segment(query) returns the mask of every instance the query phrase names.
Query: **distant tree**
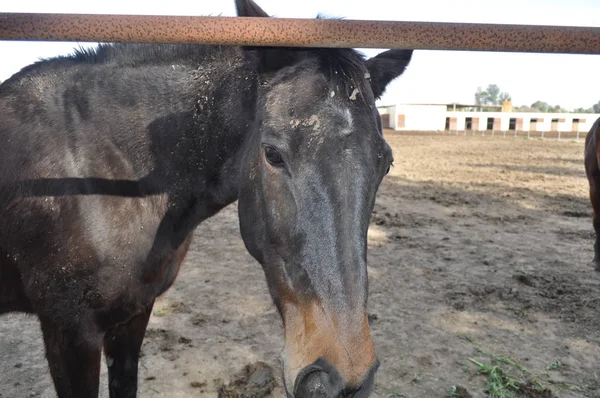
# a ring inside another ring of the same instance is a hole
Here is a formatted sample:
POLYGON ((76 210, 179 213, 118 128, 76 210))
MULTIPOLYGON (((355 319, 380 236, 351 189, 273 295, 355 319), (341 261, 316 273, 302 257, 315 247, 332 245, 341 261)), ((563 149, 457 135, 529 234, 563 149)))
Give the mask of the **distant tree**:
POLYGON ((548 112, 549 105, 545 102, 541 101, 535 101, 531 106, 531 107, 534 111, 543 112, 548 112))
POLYGON ((476 92, 475 95, 475 103, 478 105, 482 105, 486 102, 487 94, 487 93, 483 91, 481 87, 478 87, 476 92))
MULTIPOLYGON (((512 100, 510 94, 501 91, 499 87, 495 84, 491 84, 484 90, 479 86, 475 94, 475 103, 478 105, 501 105, 506 100, 512 100)), ((547 102, 541 101, 537 101, 529 106, 524 105, 515 107, 512 110, 519 112, 530 112, 553 113, 563 113, 570 112, 559 105, 550 106, 547 102)), ((600 113, 600 101, 599 101, 588 109, 580 107, 572 111, 575 113, 600 113)))
POLYGON ((506 99, 510 100, 511 96, 507 93, 501 92, 500 88, 495 84, 490 84, 485 91, 480 87, 478 87, 475 96, 475 103, 478 105, 498 105, 502 103, 506 99))
POLYGON ((591 108, 584 108, 580 107, 573 110, 574 113, 594 113, 593 109, 591 108))
POLYGON ((488 100, 490 104, 498 104, 499 102, 500 88, 495 84, 490 84, 492 85, 488 85, 487 91, 488 95, 488 100))
POLYGON ((512 99, 510 95, 508 93, 502 92, 499 96, 499 103, 502 104, 505 100, 511 101, 512 99))
POLYGON ((554 105, 556 106, 549 106, 548 108, 548 112, 553 113, 565 113, 569 111, 563 108, 559 105, 554 105))
POLYGON ((524 105, 516 107, 513 107, 514 111, 519 112, 535 112, 536 110, 528 106, 524 105))

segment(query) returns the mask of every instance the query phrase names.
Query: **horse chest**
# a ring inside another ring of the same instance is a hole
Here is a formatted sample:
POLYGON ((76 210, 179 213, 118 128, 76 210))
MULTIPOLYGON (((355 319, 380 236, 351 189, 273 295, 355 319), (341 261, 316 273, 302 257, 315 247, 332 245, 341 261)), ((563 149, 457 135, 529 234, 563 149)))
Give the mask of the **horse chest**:
POLYGON ((177 276, 186 254, 189 248, 192 238, 192 234, 190 234, 179 247, 174 250, 162 260, 162 267, 160 267, 163 271, 161 280, 156 281, 159 288, 157 295, 160 295, 170 288, 177 276))

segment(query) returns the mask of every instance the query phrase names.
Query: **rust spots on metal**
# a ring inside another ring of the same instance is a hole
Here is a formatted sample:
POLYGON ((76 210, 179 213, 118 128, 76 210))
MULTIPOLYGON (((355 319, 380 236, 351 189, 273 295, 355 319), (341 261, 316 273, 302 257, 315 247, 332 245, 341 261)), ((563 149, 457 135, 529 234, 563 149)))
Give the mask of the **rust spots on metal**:
POLYGON ((561 53, 600 54, 600 27, 579 27, 417 22, 267 18, 228 17, 153 16, 61 14, 0 13, 0 40, 80 41, 85 42, 186 43, 233 45, 315 47, 381 48, 406 48, 415 49, 561 53))

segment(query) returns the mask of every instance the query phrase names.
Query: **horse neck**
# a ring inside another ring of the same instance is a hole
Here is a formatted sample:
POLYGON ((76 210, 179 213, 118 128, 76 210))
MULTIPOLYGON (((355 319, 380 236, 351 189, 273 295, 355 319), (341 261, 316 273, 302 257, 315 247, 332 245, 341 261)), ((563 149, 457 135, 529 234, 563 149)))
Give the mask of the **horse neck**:
POLYGON ((194 153, 201 159, 204 176, 210 183, 210 191, 216 202, 225 205, 235 201, 238 195, 240 167, 244 157, 244 149, 250 139, 251 128, 256 111, 258 77, 245 66, 244 60, 227 58, 200 66, 194 76, 197 86, 196 108, 194 117, 195 125, 194 153))

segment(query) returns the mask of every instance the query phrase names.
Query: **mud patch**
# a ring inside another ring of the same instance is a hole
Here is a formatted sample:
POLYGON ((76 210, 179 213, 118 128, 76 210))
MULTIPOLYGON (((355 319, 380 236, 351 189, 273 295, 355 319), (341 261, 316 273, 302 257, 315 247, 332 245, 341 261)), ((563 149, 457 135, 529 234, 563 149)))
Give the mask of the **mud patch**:
POLYGON ((430 225, 435 222, 433 218, 418 214, 395 213, 376 208, 372 213, 371 220, 371 224, 391 228, 396 228, 400 227, 409 228, 415 228, 430 225))
POLYGON ((578 280, 557 274, 548 273, 544 275, 529 275, 528 279, 532 285, 537 290, 536 294, 540 299, 530 299, 530 304, 535 308, 539 308, 547 313, 559 316, 561 320, 586 326, 593 330, 600 330, 600 317, 597 316, 600 309, 600 298, 593 287, 585 284, 578 280))
POLYGON ((268 365, 262 362, 257 362, 253 364, 246 365, 242 371, 232 377, 232 381, 227 385, 222 383, 218 388, 218 398, 261 398, 269 396, 275 387, 276 383, 273 373, 273 369, 268 365))
POLYGON ((564 211, 562 214, 562 215, 567 217, 582 218, 587 218, 591 217, 591 213, 588 211, 564 211))
POLYGON ((467 389, 461 386, 455 386, 451 394, 451 398, 472 398, 472 396, 467 389))
POLYGON ((535 383, 531 381, 519 387, 520 392, 520 396, 524 398, 553 398, 557 397, 552 393, 552 391, 546 388, 540 389, 535 383))

